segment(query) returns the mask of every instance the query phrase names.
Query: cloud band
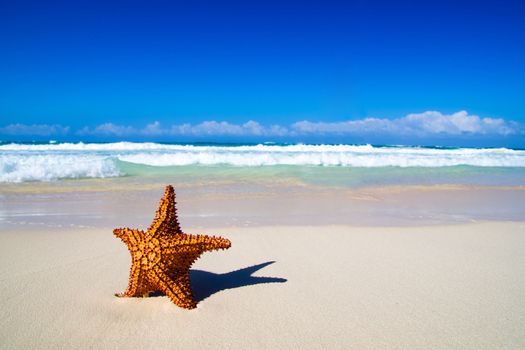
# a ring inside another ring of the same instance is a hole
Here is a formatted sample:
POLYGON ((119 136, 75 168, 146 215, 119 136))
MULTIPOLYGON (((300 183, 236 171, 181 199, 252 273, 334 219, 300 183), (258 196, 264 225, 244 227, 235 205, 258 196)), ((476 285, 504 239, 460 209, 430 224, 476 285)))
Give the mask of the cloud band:
POLYGON ((409 114, 401 118, 393 119, 371 117, 362 119, 339 122, 324 122, 300 121, 287 126, 275 125, 264 125, 256 121, 251 120, 242 124, 231 123, 224 121, 207 121, 197 124, 173 124, 165 127, 158 121, 149 124, 142 128, 126 125, 106 123, 93 127, 87 127, 74 131, 69 126, 40 124, 40 125, 11 124, 0 128, 0 135, 29 135, 46 136, 69 135, 101 137, 164 137, 169 136, 192 137, 211 137, 215 136, 244 137, 273 137, 277 138, 309 136, 415 136, 415 137, 472 135, 477 136, 497 136, 501 137, 525 134, 525 128, 519 123, 498 118, 481 117, 461 111, 447 115, 437 111, 426 111, 421 113, 409 114))

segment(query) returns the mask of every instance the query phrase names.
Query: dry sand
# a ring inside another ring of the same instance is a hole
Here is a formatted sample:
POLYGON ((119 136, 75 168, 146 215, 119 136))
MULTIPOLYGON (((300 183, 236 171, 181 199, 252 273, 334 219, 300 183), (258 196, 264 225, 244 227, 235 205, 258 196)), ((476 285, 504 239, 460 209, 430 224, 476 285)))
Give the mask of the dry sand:
POLYGON ((123 290, 127 283, 130 258, 125 246, 106 229, 42 231, 34 230, 0 231, 0 347, 4 349, 90 349, 209 348, 244 349, 525 349, 525 222, 485 222, 446 226, 410 227, 290 226, 208 229, 198 233, 219 234, 231 239, 233 246, 230 250, 207 253, 193 266, 192 284, 200 305, 194 311, 180 309, 163 296, 147 298, 116 298, 112 294, 123 290))

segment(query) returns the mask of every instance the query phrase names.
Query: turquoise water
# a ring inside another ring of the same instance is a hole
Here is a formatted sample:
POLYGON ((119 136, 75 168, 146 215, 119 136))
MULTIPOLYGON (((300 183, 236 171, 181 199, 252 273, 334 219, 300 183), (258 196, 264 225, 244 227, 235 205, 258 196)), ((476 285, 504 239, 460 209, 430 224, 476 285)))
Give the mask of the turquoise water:
POLYGON ((430 185, 449 184, 491 186, 520 186, 525 185, 525 168, 511 167, 486 167, 458 166, 437 168, 411 167, 402 168, 398 167, 357 168, 331 166, 327 167, 311 166, 285 166, 284 165, 261 167, 225 166, 178 166, 154 167, 123 162, 118 165, 127 176, 148 179, 167 177, 175 179, 181 182, 217 181, 240 182, 246 181, 271 183, 275 182, 295 184, 299 183, 307 185, 337 187, 371 187, 389 185, 430 185))

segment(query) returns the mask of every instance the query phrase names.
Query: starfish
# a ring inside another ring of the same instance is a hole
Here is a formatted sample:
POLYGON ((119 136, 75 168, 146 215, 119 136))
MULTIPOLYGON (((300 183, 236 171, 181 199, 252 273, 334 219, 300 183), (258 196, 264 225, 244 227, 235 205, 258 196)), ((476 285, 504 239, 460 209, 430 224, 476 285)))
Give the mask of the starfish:
POLYGON ((183 233, 177 218, 174 187, 168 185, 157 209, 155 218, 146 232, 137 229, 121 228, 114 229, 113 233, 126 244, 131 254, 132 260, 128 287, 123 293, 115 295, 122 297, 132 297, 147 296, 153 292, 160 291, 164 293, 177 305, 183 308, 192 309, 197 306, 190 284, 189 268, 203 252, 229 248, 231 244, 230 240, 220 237, 201 235, 192 235, 183 233))

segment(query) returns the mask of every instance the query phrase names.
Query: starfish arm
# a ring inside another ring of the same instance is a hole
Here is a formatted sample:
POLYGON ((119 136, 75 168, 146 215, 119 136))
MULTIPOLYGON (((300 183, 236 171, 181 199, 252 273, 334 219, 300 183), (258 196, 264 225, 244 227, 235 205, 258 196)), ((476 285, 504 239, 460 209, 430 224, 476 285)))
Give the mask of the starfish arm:
POLYGON ((154 220, 148 229, 148 234, 153 237, 166 236, 170 236, 178 233, 182 233, 178 220, 176 212, 175 192, 172 186, 168 185, 163 196, 160 201, 154 220))
POLYGON ((227 239, 221 237, 202 235, 195 235, 185 234, 179 238, 181 239, 173 240, 162 240, 163 247, 163 251, 168 254, 183 253, 193 253, 198 254, 196 258, 203 252, 221 249, 227 249, 231 247, 231 242, 227 239))
POLYGON ((128 247, 130 251, 132 251, 132 247, 136 247, 143 239, 145 235, 143 231, 134 229, 124 228, 118 228, 113 230, 114 235, 122 240, 128 247))
POLYGON ((156 290, 151 284, 150 282, 146 277, 146 273, 142 269, 139 261, 133 261, 130 270, 129 282, 126 290, 119 296, 132 297, 141 297, 146 295, 156 290))
POLYGON ((177 305, 183 308, 190 309, 196 308, 197 304, 194 299, 192 293, 189 275, 189 270, 185 271, 178 270, 171 273, 172 276, 168 275, 162 267, 162 266, 157 265, 148 271, 148 277, 151 283, 163 292, 177 305))
POLYGON ((152 291, 152 289, 142 270, 140 261, 143 253, 143 251, 139 248, 144 239, 144 232, 139 230, 126 228, 120 228, 113 231, 115 235, 119 238, 127 245, 132 257, 132 262, 131 266, 128 287, 124 292, 118 296, 135 297, 145 295, 152 291))

